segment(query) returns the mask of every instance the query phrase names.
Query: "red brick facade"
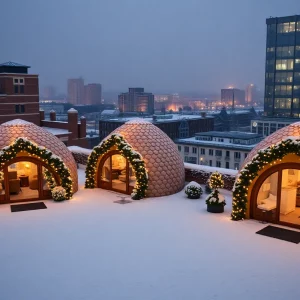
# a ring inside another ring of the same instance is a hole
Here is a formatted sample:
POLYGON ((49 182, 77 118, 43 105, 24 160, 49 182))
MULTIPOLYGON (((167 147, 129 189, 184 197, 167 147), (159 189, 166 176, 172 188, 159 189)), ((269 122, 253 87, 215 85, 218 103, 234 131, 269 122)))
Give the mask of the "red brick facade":
POLYGON ((18 73, 0 73, 0 124, 11 120, 20 118, 33 123, 40 126, 39 107, 39 94, 38 75, 18 73))

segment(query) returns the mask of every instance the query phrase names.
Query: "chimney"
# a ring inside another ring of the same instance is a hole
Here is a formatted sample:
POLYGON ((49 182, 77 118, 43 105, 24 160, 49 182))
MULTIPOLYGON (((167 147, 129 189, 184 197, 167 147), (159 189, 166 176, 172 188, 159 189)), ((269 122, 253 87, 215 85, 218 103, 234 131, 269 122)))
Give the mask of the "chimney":
POLYGON ((56 121, 56 112, 53 110, 51 110, 50 113, 50 121, 56 121))
POLYGON ((45 111, 42 109, 39 110, 40 117, 40 121, 46 120, 45 119, 45 111))
POLYGON ((73 140, 78 138, 78 111, 73 108, 72 108, 68 110, 68 129, 71 133, 69 136, 69 141, 73 140))
POLYGON ((83 115, 80 119, 80 138, 85 138, 86 136, 86 119, 83 115))

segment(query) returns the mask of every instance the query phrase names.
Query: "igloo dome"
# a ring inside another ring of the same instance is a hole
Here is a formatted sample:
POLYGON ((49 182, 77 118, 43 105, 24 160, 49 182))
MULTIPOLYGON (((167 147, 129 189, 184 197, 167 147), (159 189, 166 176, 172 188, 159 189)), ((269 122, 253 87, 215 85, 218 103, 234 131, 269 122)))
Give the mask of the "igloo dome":
POLYGON ((78 185, 77 166, 75 161, 71 153, 62 141, 61 141, 55 136, 44 129, 32 123, 19 119, 9 121, 0 125, 0 150, 8 146, 13 143, 16 139, 21 137, 25 138, 39 146, 43 146, 62 159, 65 165, 69 168, 73 184, 73 192, 76 192, 78 189, 78 185))
MULTIPOLYGON (((146 197, 155 197, 173 194, 180 191, 184 186, 185 174, 184 165, 176 146, 170 138, 162 131, 157 127, 151 123, 142 119, 137 118, 127 122, 112 132, 100 145, 106 140, 115 135, 120 136, 131 146, 133 150, 137 152, 142 156, 148 175, 148 187, 146 193, 146 197)), ((114 180, 104 174, 109 172, 98 170, 98 172, 103 172, 101 177, 105 176, 109 180, 114 181, 116 186, 118 180, 124 180, 124 176, 121 176, 127 172, 120 169, 119 174, 117 169, 111 162, 111 169, 117 173, 112 174, 114 180)), ((130 190, 127 189, 126 193, 130 194, 130 190)), ((103 166, 100 161, 99 166, 103 166)), ((107 163, 106 168, 110 168, 107 163)), ((104 181, 104 187, 106 184, 104 181)))
POLYGON ((258 151, 268 147, 277 143, 290 137, 295 137, 300 138, 300 122, 296 122, 294 123, 289 125, 285 127, 278 130, 269 136, 264 139, 254 147, 247 157, 244 161, 242 166, 240 170, 242 170, 246 164, 250 162, 257 153, 258 151))

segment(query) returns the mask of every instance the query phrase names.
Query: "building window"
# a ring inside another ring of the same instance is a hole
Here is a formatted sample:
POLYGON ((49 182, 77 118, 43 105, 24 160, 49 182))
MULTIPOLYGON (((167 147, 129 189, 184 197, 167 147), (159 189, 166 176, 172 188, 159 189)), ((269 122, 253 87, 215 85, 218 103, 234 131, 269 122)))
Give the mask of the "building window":
POLYGON ((230 156, 230 151, 226 151, 226 157, 229 158, 230 156))
POLYGON ((274 103, 274 108, 277 109, 290 109, 291 107, 291 98, 275 98, 274 103))
POLYGON ((275 78, 275 82, 278 83, 288 83, 293 82, 293 73, 291 72, 284 72, 278 73, 277 71, 275 78))
POLYGON ((224 139, 222 138, 218 138, 218 142, 224 142, 224 139))
POLYGON ((181 149, 181 146, 179 144, 178 146, 178 150, 180 153, 181 149))
POLYGON ((240 159, 241 157, 241 153, 239 152, 234 152, 234 158, 236 159, 240 159))
POLYGON ((234 163, 234 168, 235 170, 239 170, 239 164, 238 163, 234 163))
POLYGON ((24 78, 14 78, 13 80, 14 88, 14 92, 15 94, 22 93, 23 95, 24 91, 24 78))
POLYGON ((189 153, 189 147, 187 146, 184 147, 184 152, 187 153, 189 153))
POLYGON ((192 148, 192 153, 195 154, 197 154, 197 148, 195 147, 192 148))
POLYGON ((277 25, 277 33, 285 33, 294 32, 295 30, 295 22, 289 22, 285 23, 281 23, 277 25))
POLYGON ((275 94, 276 96, 280 96, 291 95, 292 93, 292 85, 275 85, 275 94))
POLYGON ((276 57, 278 58, 289 57, 293 57, 294 55, 294 46, 290 46, 288 47, 277 47, 276 52, 276 57))
POLYGON ((244 153, 244 158, 246 159, 248 154, 246 153, 244 153))
POLYGON ((212 156, 213 156, 213 149, 209 149, 209 155, 212 156))
POLYGON ((209 166, 212 166, 212 160, 209 160, 209 166))
POLYGON ((199 150, 201 151, 201 155, 205 155, 205 150, 206 149, 202 148, 199 150))
POLYGON ((220 161, 216 161, 216 167, 221 168, 221 162, 220 161))
POLYGON ((226 168, 229 169, 229 162, 227 160, 226 164, 226 168))
POLYGON ((294 66, 294 62, 293 59, 277 59, 276 62, 276 70, 293 70, 294 66))
MULTIPOLYGON (((300 21, 298 21, 297 24, 297 31, 300 31, 300 21)), ((300 46, 298 46, 299 48, 300 51, 300 46)))
POLYGON ((24 113, 25 111, 25 105, 22 105, 18 104, 16 105, 15 106, 15 113, 24 113))
POLYGON ((215 156, 222 156, 222 150, 215 150, 215 156))

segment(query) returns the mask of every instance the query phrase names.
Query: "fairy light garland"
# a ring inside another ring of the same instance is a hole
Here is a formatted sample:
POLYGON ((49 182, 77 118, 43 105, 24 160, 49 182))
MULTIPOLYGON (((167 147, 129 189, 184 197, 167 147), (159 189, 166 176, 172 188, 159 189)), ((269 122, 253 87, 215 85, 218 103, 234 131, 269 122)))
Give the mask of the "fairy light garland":
POLYGON ((245 219, 247 210, 248 198, 248 190, 250 185, 254 179, 258 176, 258 172, 262 170, 267 164, 271 166, 280 162, 283 158, 285 156, 289 154, 295 154, 300 156, 300 139, 287 139, 280 142, 275 145, 272 145, 265 149, 259 151, 252 159, 241 171, 239 176, 236 180, 233 188, 233 192, 232 215, 231 213, 232 220, 236 221, 245 219))
POLYGON ((86 177, 85 188, 95 188, 96 183, 95 178, 97 169, 97 165, 99 157, 105 154, 115 145, 122 155, 129 161, 133 168, 135 172, 136 180, 136 184, 131 195, 133 200, 138 200, 143 198, 146 196, 146 192, 148 188, 148 175, 143 158, 142 158, 141 154, 134 150, 130 144, 128 144, 122 136, 118 134, 112 134, 109 138, 105 140, 98 146, 94 147, 91 153, 88 158, 86 169, 86 177))
MULTIPOLYGON (((41 147, 25 138, 17 138, 12 144, 0 150, 0 169, 9 161, 16 157, 19 152, 23 151, 27 152, 30 157, 34 157, 39 159, 44 162, 48 165, 52 167, 55 172, 57 173, 61 180, 61 185, 66 191, 66 199, 70 199, 73 195, 72 180, 69 169, 67 168, 62 159, 51 152, 44 147, 41 147)), ((53 189, 55 181, 51 173, 47 170, 44 174, 46 180, 51 190, 53 189)))

